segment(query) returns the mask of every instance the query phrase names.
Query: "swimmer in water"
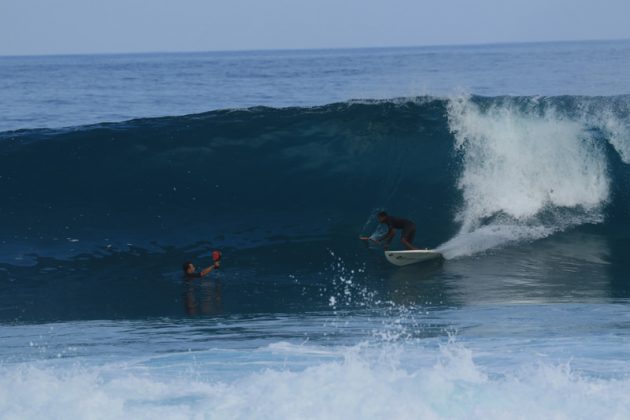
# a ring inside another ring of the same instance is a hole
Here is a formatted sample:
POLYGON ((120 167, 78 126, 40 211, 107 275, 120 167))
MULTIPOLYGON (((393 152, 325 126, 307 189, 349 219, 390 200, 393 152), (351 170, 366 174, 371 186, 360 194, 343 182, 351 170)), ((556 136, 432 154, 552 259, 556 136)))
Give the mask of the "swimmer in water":
POLYGON ((182 267, 184 272, 184 276, 188 279, 199 278, 204 277, 208 274, 215 269, 219 268, 220 263, 216 262, 211 266, 208 267, 199 272, 196 272, 196 268, 192 262, 185 262, 182 267))

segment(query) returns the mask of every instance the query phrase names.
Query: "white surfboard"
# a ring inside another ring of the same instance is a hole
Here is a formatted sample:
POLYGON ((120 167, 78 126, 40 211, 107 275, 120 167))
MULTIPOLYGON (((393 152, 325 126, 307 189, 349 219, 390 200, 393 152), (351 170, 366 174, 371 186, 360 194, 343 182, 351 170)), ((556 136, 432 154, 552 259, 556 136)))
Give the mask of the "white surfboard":
POLYGON ((391 263, 398 266, 403 266, 420 262, 444 258, 441 253, 434 250, 407 250, 403 251, 385 251, 385 258, 391 263))

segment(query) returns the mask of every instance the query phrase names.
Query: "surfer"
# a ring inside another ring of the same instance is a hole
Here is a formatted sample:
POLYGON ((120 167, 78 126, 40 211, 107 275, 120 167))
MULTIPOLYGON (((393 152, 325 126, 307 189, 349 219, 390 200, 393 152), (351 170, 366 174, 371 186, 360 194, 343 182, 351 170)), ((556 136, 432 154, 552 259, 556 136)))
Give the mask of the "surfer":
POLYGON ((361 240, 368 241, 372 241, 378 244, 384 244, 384 248, 388 249, 389 245, 396 234, 397 229, 402 231, 401 236, 401 243, 409 250, 413 250, 417 249, 412 243, 415 235, 416 227, 414 223, 409 220, 388 215, 385 211, 383 211, 378 213, 377 217, 380 224, 385 224, 390 228, 386 234, 375 240, 370 237, 360 237, 361 240))

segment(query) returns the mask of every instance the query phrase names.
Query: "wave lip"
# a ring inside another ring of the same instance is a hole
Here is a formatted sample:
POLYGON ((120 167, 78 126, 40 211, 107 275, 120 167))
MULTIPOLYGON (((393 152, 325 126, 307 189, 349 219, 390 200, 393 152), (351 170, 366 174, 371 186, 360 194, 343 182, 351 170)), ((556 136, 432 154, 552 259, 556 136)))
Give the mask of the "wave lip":
MULTIPOLYGON (((507 98, 477 101, 467 97, 461 97, 448 101, 448 121, 455 140, 454 146, 461 159, 461 168, 457 186, 463 197, 463 205, 457 216, 461 226, 458 236, 440 247, 447 256, 463 255, 480 251, 509 242, 538 239, 566 229, 588 223, 601 223, 604 219, 604 211, 610 200, 611 181, 606 145, 593 129, 594 115, 576 115, 576 109, 563 107, 563 100, 543 101, 539 98, 507 98)), ((609 122, 596 128, 607 133, 609 122)))

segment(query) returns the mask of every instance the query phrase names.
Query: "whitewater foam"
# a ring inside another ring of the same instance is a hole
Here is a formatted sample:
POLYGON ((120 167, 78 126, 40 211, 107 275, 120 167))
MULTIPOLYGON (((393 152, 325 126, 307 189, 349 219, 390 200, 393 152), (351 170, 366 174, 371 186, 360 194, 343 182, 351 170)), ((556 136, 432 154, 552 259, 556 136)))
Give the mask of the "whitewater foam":
POLYGON ((601 130, 605 139, 612 145, 624 163, 630 164, 630 120, 628 117, 630 114, 630 97, 625 96, 621 97, 600 99, 596 101, 590 100, 586 101, 588 106, 583 106, 580 115, 580 119, 586 122, 591 126, 601 130))
MULTIPOLYGON (((523 366, 518 370, 506 375, 491 374, 475 362, 475 352, 452 341, 436 350, 419 347, 412 350, 434 362, 420 367, 407 367, 395 360, 387 362, 383 359, 397 359, 400 353, 385 347, 373 349, 364 346, 336 350, 341 359, 337 361, 309 362, 310 366, 302 370, 280 369, 263 369, 231 381, 181 376, 161 377, 150 371, 134 372, 119 366, 58 368, 27 366, 3 367, 0 381, 0 418, 73 418, 96 419, 125 418, 269 418, 342 419, 363 418, 409 418, 448 419, 469 418, 627 418, 630 414, 628 399, 630 392, 630 379, 609 380, 585 377, 574 371, 569 364, 542 363, 523 366), (386 353, 388 357, 375 357, 375 353, 386 353)), ((280 351, 310 352, 309 348, 280 346, 280 351)))
POLYGON ((555 232, 586 223, 597 223, 603 220, 603 208, 609 199, 610 192, 607 159, 603 148, 586 129, 585 122, 569 118, 555 111, 553 107, 538 107, 537 98, 530 98, 528 104, 517 103, 509 98, 483 106, 467 97, 459 97, 450 100, 447 107, 449 126, 455 138, 455 151, 461 155, 461 172, 457 185, 463 196, 463 205, 456 218, 461 225, 458 236, 440 247, 448 258, 467 255, 514 241, 539 239, 555 232))

